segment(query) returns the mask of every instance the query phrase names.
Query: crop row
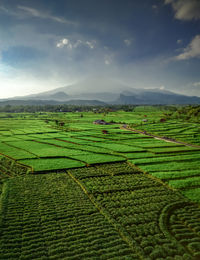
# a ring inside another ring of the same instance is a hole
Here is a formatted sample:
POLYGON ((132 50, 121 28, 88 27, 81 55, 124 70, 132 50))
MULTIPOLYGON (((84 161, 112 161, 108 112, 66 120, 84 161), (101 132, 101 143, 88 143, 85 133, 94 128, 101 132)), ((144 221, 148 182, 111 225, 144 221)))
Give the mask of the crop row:
POLYGON ((166 136, 180 140, 184 142, 187 142, 196 144, 200 144, 199 124, 189 122, 191 123, 180 121, 182 122, 170 120, 164 123, 146 124, 142 126, 137 126, 136 128, 147 131, 148 132, 156 134, 160 136, 166 136))
MULTIPOLYGON (((180 239, 173 237, 164 235, 160 227, 160 213, 164 207, 176 201, 179 202, 184 202, 184 199, 177 193, 168 189, 160 183, 141 173, 135 173, 138 169, 133 170, 133 172, 122 175, 113 174, 108 176, 105 175, 105 168, 108 167, 107 173, 111 167, 113 173, 115 165, 110 164, 97 167, 99 172, 98 177, 90 176, 83 178, 81 177, 87 175, 87 168, 80 169, 82 174, 77 174, 77 170, 70 170, 70 172, 77 180, 87 191, 92 200, 96 203, 107 216, 127 234, 128 239, 136 242, 137 246, 142 250, 144 257, 148 257, 151 259, 173 257, 173 259, 190 259, 194 256, 193 252, 188 253, 184 245, 178 242, 180 239), (99 174, 102 170, 103 174, 99 174)), ((119 172, 119 162, 115 169, 119 172)), ((188 235, 186 231, 184 235, 188 235)), ((192 215, 190 217, 192 220, 192 215)))
POLYGON ((27 167, 17 163, 13 160, 6 157, 1 156, 0 159, 0 175, 8 176, 21 175, 26 174, 30 172, 30 168, 27 167))
POLYGON ((179 241, 182 245, 186 247, 188 251, 189 252, 193 255, 195 259, 199 259, 200 255, 200 229, 199 222, 200 212, 199 208, 194 205, 190 204, 191 203, 179 204, 175 203, 175 204, 168 208, 168 212, 164 212, 164 213, 169 216, 164 216, 165 219, 167 219, 168 232, 179 241))
MULTIPOLYGON (((170 171, 175 171, 192 170, 197 170, 199 168, 198 165, 198 160, 194 161, 188 162, 187 161, 182 162, 180 161, 176 162, 172 162, 166 163, 168 162, 154 164, 146 165, 138 164, 139 167, 143 170, 150 172, 170 171)), ((133 161, 131 160, 134 164, 134 159, 133 161)))
POLYGON ((176 179, 183 179, 188 177, 197 176, 199 175, 199 169, 195 169, 191 170, 182 170, 168 171, 150 172, 151 174, 152 175, 158 178, 166 181, 176 179))
POLYGON ((200 160, 200 153, 198 152, 194 153, 189 153, 181 155, 180 154, 175 156, 171 154, 171 155, 159 157, 149 158, 135 158, 134 160, 135 164, 150 164, 166 162, 171 162, 175 161, 178 162, 183 161, 183 163, 187 161, 195 161, 200 160))
POLYGON ((72 168, 76 168, 85 166, 85 164, 84 163, 77 160, 75 160, 67 158, 62 158, 45 158, 33 159, 21 160, 19 161, 20 163, 30 167, 32 168, 32 171, 37 172, 50 171, 55 170, 59 170, 72 168))
POLYGON ((167 154, 162 156, 150 158, 141 158, 143 159, 135 158, 129 160, 134 163, 143 170, 158 178, 159 178, 168 183, 173 188, 181 190, 182 194, 195 202, 199 202, 199 189, 200 185, 199 164, 199 151, 195 151, 192 152, 185 147, 185 153, 180 153, 176 155, 176 153, 167 154))
POLYGON ((122 258, 138 259, 139 256, 123 241, 117 232, 92 204, 88 198, 71 178, 64 173, 56 174, 54 173, 45 175, 29 175, 23 178, 19 178, 9 179, 5 184, 5 191, 2 201, 2 209, 0 223, 0 233, 1 231, 0 246, 1 254, 0 259, 70 259, 84 259, 88 258, 97 259, 115 259, 120 256, 122 258))
POLYGON ((116 162, 113 164, 100 164, 92 167, 88 167, 87 170, 86 172, 86 170, 82 168, 73 170, 73 174, 76 178, 80 179, 92 177, 105 176, 121 175, 132 174, 138 174, 139 172, 139 170, 138 169, 133 167, 125 162, 116 162))

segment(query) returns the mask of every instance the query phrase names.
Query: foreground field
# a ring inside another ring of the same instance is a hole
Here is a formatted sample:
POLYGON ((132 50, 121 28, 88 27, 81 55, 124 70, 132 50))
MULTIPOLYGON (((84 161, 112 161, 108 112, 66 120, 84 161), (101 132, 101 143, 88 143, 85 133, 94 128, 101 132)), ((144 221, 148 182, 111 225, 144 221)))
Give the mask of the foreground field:
MULTIPOLYGON (((141 107, 132 112, 110 112, 103 115, 91 112, 77 113, 12 114, 12 118, 3 114, 0 120, 0 251, 0 259, 156 259, 200 259, 200 211, 199 204, 194 204, 200 202, 200 169, 199 165, 200 149, 196 141, 196 146, 188 145, 156 139, 148 135, 121 128, 128 125, 137 130, 151 132, 150 128, 160 125, 163 112, 150 107, 146 111, 141 107), (111 124, 103 125, 92 124, 97 119, 103 119, 111 124), (150 121, 141 124, 144 114, 150 121)), ((161 129, 168 129, 171 124, 165 121, 161 129)), ((177 122, 177 128, 181 126, 181 122, 177 122)), ((179 136, 171 135, 174 139, 179 136)))
POLYGON ((0 222, 1 228, 0 249, 1 253, 0 259, 199 259, 200 255, 199 245, 200 241, 200 228, 199 223, 200 209, 185 199, 179 194, 169 189, 126 163, 119 163, 73 170, 69 172, 22 176, 11 178, 4 183, 1 201, 1 217, 0 222))

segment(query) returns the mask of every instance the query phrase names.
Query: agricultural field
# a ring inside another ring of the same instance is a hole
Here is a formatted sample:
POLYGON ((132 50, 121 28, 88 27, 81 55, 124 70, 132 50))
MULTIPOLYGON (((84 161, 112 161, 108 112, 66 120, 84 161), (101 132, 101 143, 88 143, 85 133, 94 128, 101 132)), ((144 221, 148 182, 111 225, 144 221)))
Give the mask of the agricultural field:
POLYGON ((185 121, 171 119, 165 122, 161 122, 144 124, 141 126, 136 126, 136 129, 141 129, 148 132, 148 133, 152 133, 162 137, 166 137, 178 140, 179 141, 189 143, 196 145, 200 145, 200 127, 199 123, 193 123, 185 121))
POLYGON ((93 112, 43 113, 25 113, 8 115, 2 114, 0 118, 0 259, 155 259, 200 259, 200 207, 200 146, 198 142, 198 133, 200 129, 197 123, 192 123, 170 120, 163 122, 159 121, 167 111, 152 107, 136 107, 133 112, 120 111, 99 113, 93 112), (104 120, 110 124, 104 125, 94 124, 94 120, 104 120), (163 140, 154 137, 167 136, 173 140, 163 140))

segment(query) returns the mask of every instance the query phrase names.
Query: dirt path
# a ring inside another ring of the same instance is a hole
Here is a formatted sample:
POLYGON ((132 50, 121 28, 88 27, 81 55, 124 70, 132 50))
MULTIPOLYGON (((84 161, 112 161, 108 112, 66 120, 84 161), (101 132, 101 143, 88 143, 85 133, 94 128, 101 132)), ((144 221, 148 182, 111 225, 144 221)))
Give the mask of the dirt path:
POLYGON ((200 146, 192 144, 189 144, 184 142, 178 141, 174 139, 166 137, 160 137, 153 134, 147 133, 146 131, 138 130, 131 128, 130 128, 125 125, 124 125, 120 127, 122 129, 138 133, 148 136, 152 137, 158 140, 162 140, 166 142, 176 143, 177 144, 181 144, 186 146, 200 148, 200 146))

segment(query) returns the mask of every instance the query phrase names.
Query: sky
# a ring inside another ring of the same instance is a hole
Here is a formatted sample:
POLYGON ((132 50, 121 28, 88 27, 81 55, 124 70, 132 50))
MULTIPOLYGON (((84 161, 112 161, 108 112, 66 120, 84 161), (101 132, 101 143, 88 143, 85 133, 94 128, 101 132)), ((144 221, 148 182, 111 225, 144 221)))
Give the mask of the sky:
POLYGON ((200 0, 93 0, 0 0, 0 99, 10 97, 28 95, 74 84, 89 78, 96 78, 112 79, 134 88, 156 88, 169 90, 183 94, 200 96, 200 0))

